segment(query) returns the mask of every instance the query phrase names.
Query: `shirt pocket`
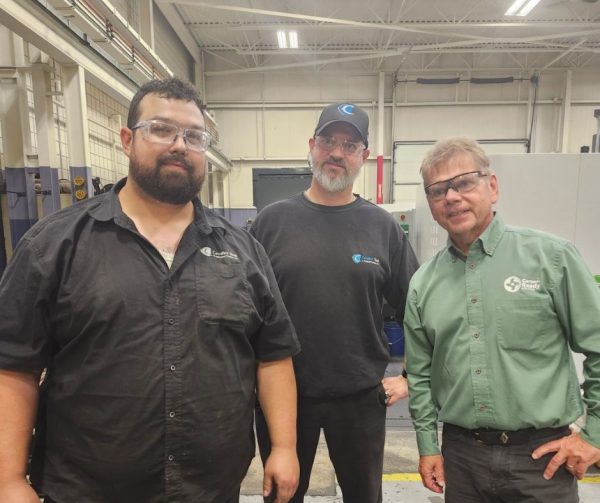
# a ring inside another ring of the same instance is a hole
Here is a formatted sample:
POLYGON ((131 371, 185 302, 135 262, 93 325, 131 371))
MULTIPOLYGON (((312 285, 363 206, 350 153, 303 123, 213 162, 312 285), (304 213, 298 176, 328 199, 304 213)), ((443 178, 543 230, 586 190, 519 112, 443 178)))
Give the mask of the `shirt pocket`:
POLYGON ((214 259, 210 261, 203 260, 196 263, 195 270, 196 303, 199 318, 207 323, 247 325, 252 311, 252 303, 249 285, 241 264, 229 262, 218 262, 214 259))
POLYGON ((526 350, 530 351, 539 350, 547 343, 548 339, 544 336, 546 332, 555 329, 555 315, 550 308, 548 300, 540 299, 520 299, 518 300, 501 300, 497 302, 495 312, 497 333, 500 346, 504 349, 526 350))

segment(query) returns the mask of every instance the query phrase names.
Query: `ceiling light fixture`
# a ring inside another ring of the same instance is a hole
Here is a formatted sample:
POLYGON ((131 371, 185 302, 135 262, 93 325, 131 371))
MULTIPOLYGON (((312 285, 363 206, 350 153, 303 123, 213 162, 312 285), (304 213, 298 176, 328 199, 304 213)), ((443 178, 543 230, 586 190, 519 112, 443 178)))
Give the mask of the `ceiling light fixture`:
POLYGON ((281 30, 277 31, 277 36, 278 44, 280 49, 284 49, 288 48, 287 39, 285 31, 281 30))
POLYGON ((298 47, 298 39, 297 32, 295 31, 290 31, 289 34, 289 47, 293 49, 297 49, 298 47))
POLYGON ((515 0, 505 13, 506 16, 526 16, 541 0, 515 0))

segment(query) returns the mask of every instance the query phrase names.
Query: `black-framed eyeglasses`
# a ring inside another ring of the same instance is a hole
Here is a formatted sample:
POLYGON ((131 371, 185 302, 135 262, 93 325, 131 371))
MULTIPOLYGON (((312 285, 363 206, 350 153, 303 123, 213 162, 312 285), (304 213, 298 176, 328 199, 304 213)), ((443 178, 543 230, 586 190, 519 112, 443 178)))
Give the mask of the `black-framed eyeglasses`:
POLYGON ((341 142, 332 137, 322 135, 318 135, 315 139, 317 145, 322 151, 330 152, 334 150, 339 146, 344 154, 349 156, 358 155, 366 149, 363 144, 359 142, 353 142, 345 140, 341 142))
POLYGON ((429 185, 425 187, 425 192, 428 198, 432 201, 439 201, 446 197, 447 192, 451 188, 460 194, 466 193, 472 191, 478 184, 481 177, 489 176, 490 173, 478 170, 461 174, 446 180, 440 181, 429 185))
POLYGON ((171 144, 176 141, 178 136, 182 137, 187 148, 194 151, 203 152, 208 150, 212 139, 210 133, 200 129, 192 128, 182 128, 175 125, 158 120, 146 120, 138 123, 130 129, 140 129, 144 138, 149 142, 161 144, 171 144))

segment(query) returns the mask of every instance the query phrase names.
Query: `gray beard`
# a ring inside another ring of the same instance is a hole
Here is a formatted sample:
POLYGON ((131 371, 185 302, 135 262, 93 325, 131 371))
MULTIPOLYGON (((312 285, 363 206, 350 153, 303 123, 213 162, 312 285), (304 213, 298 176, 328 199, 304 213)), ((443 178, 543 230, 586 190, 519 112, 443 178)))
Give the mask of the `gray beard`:
POLYGON ((351 175, 346 169, 345 174, 332 178, 320 167, 316 166, 312 159, 310 152, 307 158, 315 179, 324 190, 331 193, 336 193, 344 191, 349 187, 351 188, 359 174, 361 170, 357 170, 355 174, 351 175))

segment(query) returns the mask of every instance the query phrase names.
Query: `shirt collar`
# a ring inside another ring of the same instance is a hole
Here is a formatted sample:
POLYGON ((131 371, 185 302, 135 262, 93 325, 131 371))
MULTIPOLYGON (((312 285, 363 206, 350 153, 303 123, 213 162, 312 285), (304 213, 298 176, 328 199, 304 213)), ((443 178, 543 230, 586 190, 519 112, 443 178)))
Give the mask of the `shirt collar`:
MULTIPOLYGON (((489 225, 471 246, 477 246, 481 247, 482 251, 492 257, 506 229, 506 226, 503 220, 495 212, 494 217, 489 225)), ((454 245, 450 238, 448 238, 447 247, 448 250, 453 256, 464 257, 464 254, 457 248, 454 245)))
MULTIPOLYGON (((128 227, 127 222, 131 221, 123 211, 118 196, 118 192, 122 189, 126 182, 126 177, 117 182, 110 191, 94 198, 98 202, 87 211, 94 219, 105 222, 112 220, 123 226, 128 227)), ((192 200, 195 215, 194 219, 196 227, 203 233, 208 235, 216 228, 225 229, 225 227, 219 218, 204 208, 198 197, 192 200)))

